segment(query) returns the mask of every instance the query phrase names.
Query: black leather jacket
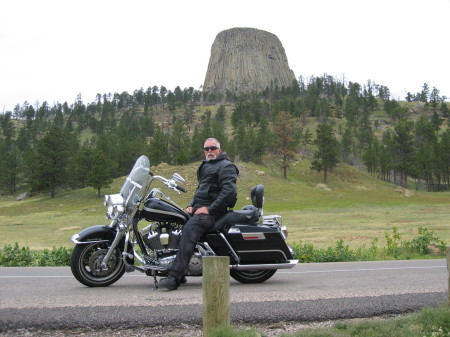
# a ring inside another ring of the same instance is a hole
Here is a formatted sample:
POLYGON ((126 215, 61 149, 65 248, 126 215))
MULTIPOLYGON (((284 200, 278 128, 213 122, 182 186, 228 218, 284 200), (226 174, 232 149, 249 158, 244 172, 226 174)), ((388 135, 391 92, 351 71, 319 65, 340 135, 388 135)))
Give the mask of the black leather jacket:
POLYGON ((206 161, 205 159, 197 170, 198 186, 193 198, 189 205, 196 209, 202 207, 208 207, 208 212, 217 218, 225 213, 227 209, 234 207, 237 199, 237 193, 236 182, 239 171, 235 165, 231 163, 226 153, 222 152, 215 160, 206 161))

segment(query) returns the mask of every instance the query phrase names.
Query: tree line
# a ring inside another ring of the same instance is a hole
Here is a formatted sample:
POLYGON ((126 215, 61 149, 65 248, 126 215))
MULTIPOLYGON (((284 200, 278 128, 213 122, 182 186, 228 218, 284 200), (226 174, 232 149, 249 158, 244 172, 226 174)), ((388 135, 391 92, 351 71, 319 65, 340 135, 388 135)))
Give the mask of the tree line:
POLYGON ((320 77, 300 78, 288 87, 279 87, 276 82, 262 92, 237 95, 230 92, 219 94, 178 87, 172 92, 163 86, 136 90, 132 93, 98 94, 94 102, 85 104, 79 95, 73 104, 64 103, 51 106, 46 102, 32 106, 26 102, 0 115, 0 187, 11 194, 20 189, 50 192, 53 197, 58 188, 79 188, 91 186, 100 194, 102 189, 110 184, 113 178, 126 175, 137 157, 143 153, 149 155, 152 166, 162 162, 179 165, 201 160, 203 140, 211 136, 220 139, 223 147, 232 158, 278 167, 286 179, 290 164, 298 155, 311 159, 311 169, 323 172, 325 182, 330 171, 340 162, 364 167, 379 178, 407 186, 408 176, 425 185, 428 190, 449 189, 450 145, 450 130, 443 127, 443 121, 450 116, 445 96, 441 96, 436 88, 430 91, 426 83, 418 94, 408 94, 403 103, 390 98, 389 88, 369 81, 363 85, 353 82, 345 83, 326 74, 320 77), (421 103, 421 116, 415 121, 407 104, 421 103), (384 117, 374 117, 381 112, 384 117))

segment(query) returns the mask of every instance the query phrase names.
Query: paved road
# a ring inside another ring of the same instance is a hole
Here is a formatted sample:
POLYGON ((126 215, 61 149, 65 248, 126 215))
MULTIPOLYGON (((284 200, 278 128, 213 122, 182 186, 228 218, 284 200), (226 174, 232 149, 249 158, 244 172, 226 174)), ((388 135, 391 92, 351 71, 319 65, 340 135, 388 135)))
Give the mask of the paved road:
MULTIPOLYGON (((242 322, 314 321, 404 313, 447 303, 447 270, 445 260, 418 260, 412 261, 300 264, 290 270, 279 270, 274 277, 262 284, 248 285, 231 280, 230 293, 231 299, 231 318, 233 323, 242 322)), ((0 268, 0 332, 18 328, 58 329, 88 327, 131 328, 141 326, 156 326, 175 323, 202 324, 202 297, 201 278, 188 277, 188 282, 176 291, 152 290, 153 279, 137 272, 127 274, 114 285, 104 288, 88 288, 78 283, 72 276, 69 268, 0 268)))

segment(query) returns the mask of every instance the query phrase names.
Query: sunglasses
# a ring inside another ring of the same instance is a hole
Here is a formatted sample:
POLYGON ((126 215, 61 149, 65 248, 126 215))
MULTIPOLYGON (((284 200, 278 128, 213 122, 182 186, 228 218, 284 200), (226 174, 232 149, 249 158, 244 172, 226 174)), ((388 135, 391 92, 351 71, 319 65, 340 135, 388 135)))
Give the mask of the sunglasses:
POLYGON ((209 147, 204 147, 204 151, 210 151, 208 150, 214 151, 221 148, 217 147, 218 146, 211 146, 209 147))

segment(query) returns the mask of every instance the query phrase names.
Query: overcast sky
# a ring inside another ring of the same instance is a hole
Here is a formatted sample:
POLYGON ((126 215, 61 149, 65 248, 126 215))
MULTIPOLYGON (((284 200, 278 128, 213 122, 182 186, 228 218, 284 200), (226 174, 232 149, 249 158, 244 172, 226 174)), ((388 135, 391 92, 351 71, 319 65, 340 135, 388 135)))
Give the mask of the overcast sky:
POLYGON ((449 26, 450 0, 380 0, 376 1, 356 0, 198 0, 168 0, 124 0, 0 0, 0 113, 26 101, 31 104, 46 101, 51 105, 66 101, 71 105, 80 93, 85 104, 94 101, 96 94, 132 92, 136 89, 163 85, 168 89, 192 87, 199 89, 205 78, 211 47, 217 34, 224 30, 236 27, 251 27, 271 32, 279 38, 285 49, 290 67, 297 77, 321 76, 325 73, 335 77, 364 84, 369 80, 389 87, 394 98, 403 99, 408 91, 415 93, 421 90, 423 83, 440 90, 440 94, 450 97, 450 69, 449 26))

